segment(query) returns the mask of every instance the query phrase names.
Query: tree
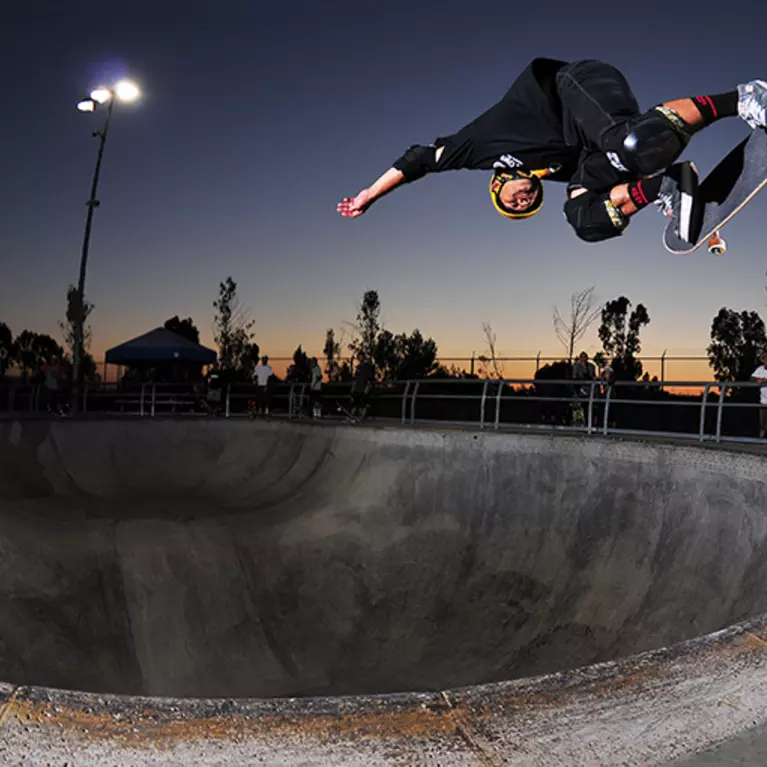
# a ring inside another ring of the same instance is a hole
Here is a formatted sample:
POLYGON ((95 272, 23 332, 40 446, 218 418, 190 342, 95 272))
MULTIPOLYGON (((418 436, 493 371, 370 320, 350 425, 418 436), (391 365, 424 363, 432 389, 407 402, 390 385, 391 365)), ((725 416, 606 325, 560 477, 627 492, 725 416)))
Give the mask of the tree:
POLYGON ((10 328, 4 323, 0 322, 0 376, 4 376, 7 370, 12 363, 16 354, 16 348, 13 340, 13 336, 10 328))
POLYGON ((502 379, 504 375, 503 365, 499 365, 496 354, 497 337, 489 322, 485 322, 482 326, 489 357, 483 354, 479 355, 478 359, 481 364, 482 372, 485 377, 492 377, 488 367, 492 366, 493 371, 498 379, 502 379))
POLYGON ((64 356, 64 350, 51 336, 40 334, 24 329, 15 340, 16 352, 16 359, 23 377, 27 377, 30 373, 34 375, 38 374, 43 364, 50 361, 55 356, 62 360, 64 356))
POLYGON ((92 328, 86 324, 89 316, 94 308, 94 305, 86 300, 81 308, 77 287, 70 284, 67 293, 67 306, 65 321, 59 322, 59 326, 70 361, 75 359, 75 346, 77 335, 76 330, 78 318, 81 310, 83 318, 83 334, 79 374, 80 380, 93 381, 98 380, 97 366, 93 357, 89 352, 92 336, 92 328))
POLYGON ((340 355, 340 345, 335 338, 335 333, 333 328, 329 328, 326 332, 326 338, 323 352, 326 362, 325 372, 331 380, 336 379, 338 368, 338 359, 340 355))
POLYGON ((629 315, 630 300, 623 295, 615 300, 607 302, 601 312, 601 324, 598 331, 606 357, 612 357, 613 376, 617 380, 637 380, 642 374, 643 370, 642 363, 635 357, 641 350, 639 335, 641 328, 650 322, 649 314, 643 304, 638 304, 629 315))
POLYGON ((182 320, 177 315, 165 321, 164 328, 179 335, 194 343, 199 344, 199 331, 190 317, 182 320))
POLYGON ((409 337, 403 337, 402 349, 403 353, 402 360, 400 364, 398 377, 404 380, 424 378, 435 372, 438 367, 436 363, 437 351, 436 342, 431 338, 425 340, 417 328, 409 337))
POLYGON ((595 305, 594 286, 588 288, 571 295, 569 316, 566 321, 561 315, 557 307, 554 307, 553 322, 556 335, 567 351, 569 361, 572 362, 575 346, 585 334, 600 315, 600 309, 595 305))
POLYGON ((723 306, 711 323, 711 343, 707 349, 710 364, 714 371, 716 381, 748 381, 753 372, 759 365, 760 353, 767 348, 767 336, 764 322, 756 311, 743 311, 739 313, 723 306))
POLYGON ((374 358, 378 336, 381 330, 380 317, 381 304, 377 291, 369 290, 364 293, 362 301, 358 307, 356 321, 354 325, 355 336, 349 344, 349 348, 355 355, 362 351, 370 361, 374 358))
POLYGON ((214 339, 219 349, 219 360, 222 368, 230 372, 242 372, 247 370, 247 362, 251 355, 251 340, 253 336, 251 329, 254 323, 248 317, 248 313, 240 308, 236 283, 230 275, 219 287, 219 298, 212 303, 216 312, 214 316, 214 339))
POLYGON ((379 334, 373 358, 375 367, 382 379, 390 381, 403 380, 413 380, 426 377, 435 373, 439 367, 436 362, 437 350, 436 342, 432 338, 424 339, 420 331, 416 328, 409 336, 404 333, 395 335, 388 330, 384 329, 379 334))
POLYGON ((404 353, 405 336, 402 334, 395 336, 390 330, 382 329, 378 336, 372 359, 376 370, 382 379, 392 381, 397 380, 400 376, 400 369, 404 353))

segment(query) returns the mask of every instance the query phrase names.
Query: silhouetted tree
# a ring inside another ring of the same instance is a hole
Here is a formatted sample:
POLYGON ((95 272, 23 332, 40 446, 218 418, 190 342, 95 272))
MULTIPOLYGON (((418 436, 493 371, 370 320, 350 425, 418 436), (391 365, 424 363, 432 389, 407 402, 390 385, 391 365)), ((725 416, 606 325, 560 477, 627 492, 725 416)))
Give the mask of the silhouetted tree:
POLYGON ((493 372, 498 379, 504 378, 504 370, 503 365, 499 363, 496 355, 497 337, 489 322, 485 322, 482 326, 488 353, 488 355, 482 354, 478 357, 481 367, 483 376, 487 378, 491 378, 493 372), (492 367, 492 372, 489 368, 492 367))
POLYGON ((635 357, 641 350, 639 335, 641 328, 650 323, 650 317, 644 305, 640 304, 629 314, 631 303, 624 295, 614 300, 607 302, 601 312, 601 324, 599 328, 599 336, 606 356, 611 358, 615 380, 637 380, 643 373, 642 363, 635 357))
POLYGON ((336 335, 334 329, 329 327, 325 335, 325 346, 322 351, 325 356, 325 373, 332 379, 338 375, 338 358, 341 353, 341 346, 336 339, 336 335))
POLYGON ((409 337, 404 337, 402 345, 403 354, 398 377, 403 380, 408 380, 424 378, 434 373, 437 368, 436 360, 437 354, 437 343, 431 338, 425 340, 417 328, 409 337))
POLYGON ((178 314, 164 322, 164 328, 179 335, 194 343, 199 343, 199 331, 193 322, 192 318, 180 319, 178 314))
POLYGON ((384 380, 395 381, 399 376, 400 368, 404 354, 404 334, 395 336, 391 331, 383 328, 378 335, 372 359, 375 369, 380 377, 384 380))
POLYGON ((575 346, 585 334, 600 315, 600 309, 595 305, 594 286, 571 295, 569 318, 564 319, 556 306, 554 307, 553 322, 556 335, 565 348, 568 355, 568 361, 572 362, 575 346))
POLYGON ((349 349, 356 355, 361 351, 365 353, 368 359, 373 360, 375 354, 378 337, 381 330, 380 317, 381 305, 377 291, 367 290, 364 295, 362 300, 358 307, 356 321, 353 326, 355 335, 349 345, 349 349))
POLYGON ((63 336, 66 349, 73 355, 75 342, 75 329, 79 313, 82 309, 83 319, 83 351, 85 357, 85 353, 89 349, 92 337, 92 331, 91 327, 87 325, 87 320, 94 308, 94 305, 86 300, 81 308, 79 297, 78 289, 73 285, 69 285, 67 293, 67 299, 66 320, 58 323, 63 336))
POLYGON ((25 329, 17 337, 15 341, 16 353, 16 361, 21 371, 23 377, 28 377, 30 373, 34 376, 38 374, 43 364, 50 361, 55 356, 63 361, 64 355, 64 350, 53 338, 45 334, 39 334, 25 329))
POLYGON ((439 368, 436 362, 437 350, 436 342, 431 338, 425 339, 417 328, 409 336, 403 333, 394 336, 389 330, 384 329, 379 334, 373 359, 375 367, 380 377, 384 380, 394 381, 399 380, 413 380, 426 377, 433 374, 439 368))
POLYGON ((717 381, 747 381, 760 363, 759 357, 761 352, 767 349, 767 335, 765 331, 765 324, 756 311, 737 311, 722 307, 712 322, 710 335, 711 343, 707 349, 710 364, 714 371, 714 376, 717 381))
POLYGON ((248 319, 247 312, 240 308, 236 283, 230 275, 219 287, 219 298, 212 303, 216 312, 214 316, 214 339, 219 348, 219 361, 223 369, 232 372, 248 372, 247 361, 250 355, 251 340, 253 336, 251 329, 254 323, 248 319))
MULTIPOLYGON (((65 321, 58 322, 64 341, 65 349, 68 353, 68 357, 62 360, 63 366, 69 370, 73 358, 76 339, 76 327, 78 315, 81 310, 78 290, 74 285, 70 285, 67 292, 67 307, 65 321)), ((83 318, 83 336, 80 365, 80 375, 82 381, 94 381, 99 380, 96 363, 89 351, 92 337, 92 329, 86 322, 95 306, 86 300, 82 306, 83 318)))
POLYGON ((16 354, 16 350, 11 329, 4 323, 0 322, 0 376, 4 375, 12 363, 16 354))

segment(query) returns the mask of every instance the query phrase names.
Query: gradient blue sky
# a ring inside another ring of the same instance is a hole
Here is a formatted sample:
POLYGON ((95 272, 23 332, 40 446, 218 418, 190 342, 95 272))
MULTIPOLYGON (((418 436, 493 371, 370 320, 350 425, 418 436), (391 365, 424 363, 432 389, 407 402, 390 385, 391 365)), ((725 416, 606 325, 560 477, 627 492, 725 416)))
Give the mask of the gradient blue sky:
MULTIPOLYGON (((487 173, 462 171, 430 177, 388 196, 357 221, 343 220, 334 211, 339 198, 357 194, 409 146, 456 130, 496 101, 533 56, 606 59, 625 71, 643 108, 671 98, 729 90, 742 80, 767 76, 764 36, 767 6, 752 2, 613 5, 597 2, 492 3, 488 2, 268 2, 264 0, 100 3, 27 0, 0 4, 0 81, 4 103, 0 131, 0 316, 16 333, 26 328, 57 335, 67 286, 76 280, 87 196, 98 142, 89 136, 101 118, 76 112, 73 104, 93 86, 125 73, 138 80, 145 94, 138 104, 116 108, 106 152, 88 270, 87 297, 93 302, 94 353, 155 327, 174 314, 192 317, 210 343, 212 307, 219 281, 232 274, 252 315, 261 349, 275 356, 291 353, 298 344, 318 353, 326 330, 354 317, 356 303, 367 287, 380 291, 386 325, 396 332, 417 328, 436 339, 443 357, 482 351, 482 322, 493 323, 503 353, 558 352, 551 322, 551 305, 566 306, 573 291, 594 284, 601 302, 621 294, 646 305, 653 321, 643 334, 645 352, 703 353, 712 318, 721 306, 765 312, 765 223, 767 195, 759 198, 724 232, 731 248, 725 257, 668 255, 660 244, 664 220, 653 209, 639 215, 621 240, 590 246, 575 239, 561 213, 563 186, 549 184, 543 212, 529 221, 509 223, 494 212, 487 196, 487 173)), ((749 128, 736 119, 713 126, 695 138, 687 152, 705 173, 749 128)), ((595 328, 583 346, 598 349, 595 328)))

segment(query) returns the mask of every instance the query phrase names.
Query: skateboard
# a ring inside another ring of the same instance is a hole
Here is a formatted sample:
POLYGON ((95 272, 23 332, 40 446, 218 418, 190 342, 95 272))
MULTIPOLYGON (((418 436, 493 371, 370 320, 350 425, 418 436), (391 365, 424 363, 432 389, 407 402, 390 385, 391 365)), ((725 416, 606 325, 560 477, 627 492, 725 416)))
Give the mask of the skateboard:
POLYGON ((700 183, 695 196, 697 212, 688 239, 681 238, 676 230, 676 221, 672 220, 666 226, 663 237, 664 247, 673 254, 690 254, 706 243, 709 252, 716 255, 725 254, 727 246, 719 231, 767 185, 767 130, 758 127, 752 131, 749 137, 740 142, 700 183))
POLYGON ((343 422, 350 423, 359 423, 360 419, 352 413, 349 409, 344 406, 336 399, 336 408, 338 413, 343 413, 345 417, 343 422))

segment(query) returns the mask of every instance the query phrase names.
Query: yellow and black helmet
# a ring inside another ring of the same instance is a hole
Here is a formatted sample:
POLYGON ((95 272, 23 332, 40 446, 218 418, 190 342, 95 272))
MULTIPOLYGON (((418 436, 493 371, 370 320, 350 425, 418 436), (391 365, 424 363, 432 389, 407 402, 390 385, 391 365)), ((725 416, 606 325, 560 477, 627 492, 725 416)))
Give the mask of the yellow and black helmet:
POLYGON ((543 183, 539 180, 551 173, 551 169, 536 170, 510 169, 499 169, 495 170, 491 178, 489 188, 491 198, 494 208, 503 216, 510 219, 521 219, 528 218, 536 214, 542 206, 544 197, 543 183), (538 179, 538 193, 534 202, 529 208, 523 211, 513 211, 505 207, 501 201, 500 194, 504 185, 510 180, 523 179, 538 179))

